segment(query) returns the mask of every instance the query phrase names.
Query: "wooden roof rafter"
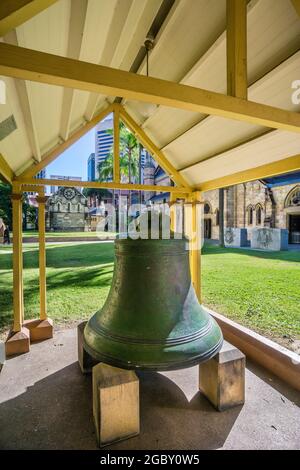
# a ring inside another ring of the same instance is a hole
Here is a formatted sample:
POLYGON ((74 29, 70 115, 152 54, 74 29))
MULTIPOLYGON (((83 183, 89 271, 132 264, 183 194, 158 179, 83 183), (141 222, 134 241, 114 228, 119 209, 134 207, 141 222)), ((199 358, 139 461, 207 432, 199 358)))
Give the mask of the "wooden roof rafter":
POLYGON ((300 132, 300 115, 295 112, 285 110, 259 103, 189 86, 155 78, 137 75, 133 73, 45 53, 6 44, 0 42, 0 74, 7 76, 67 87, 114 96, 121 96, 135 100, 165 105, 170 107, 219 116, 277 129, 300 132))
POLYGON ((0 37, 6 34, 47 8, 58 1, 56 0, 1 0, 0 7, 0 37))
POLYGON ((13 171, 8 164, 6 160, 0 152, 0 179, 2 179, 7 183, 11 183, 15 176, 13 171))
POLYGON ((44 155, 42 157, 41 161, 33 163, 32 165, 21 173, 16 176, 16 180, 18 180, 25 177, 30 178, 34 176, 57 158, 66 150, 70 147, 76 142, 84 135, 101 121, 109 114, 113 111, 113 105, 108 103, 104 110, 98 113, 92 120, 81 126, 70 135, 66 141, 62 141, 61 143, 57 145, 51 150, 44 155))
POLYGON ((270 163, 246 170, 238 172, 219 178, 206 181, 196 186, 196 189, 203 191, 207 191, 226 187, 243 183, 262 179, 273 176, 279 175, 296 171, 300 169, 300 155, 295 155, 290 157, 289 157, 270 163))
MULTIPOLYGON (((15 182, 25 182, 33 185, 32 180, 35 175, 62 154, 67 149, 79 140, 79 139, 111 113, 114 113, 114 133, 117 137, 114 140, 114 186, 109 183, 104 183, 101 187, 114 188, 119 189, 123 187, 126 189, 124 184, 120 182, 119 153, 119 120, 122 120, 125 124, 136 136, 139 141, 149 152, 157 162, 178 186, 175 187, 178 191, 189 192, 191 189, 184 178, 173 166, 145 133, 138 125, 128 114, 121 104, 114 103, 109 105, 101 112, 90 121, 73 133, 68 139, 57 146, 45 155, 40 162, 33 164, 23 172, 15 178, 15 182)), ((52 179, 42 183, 47 180, 36 180, 41 184, 51 184, 52 179)), ((157 191, 163 190, 167 187, 161 187, 157 186, 157 191)), ((143 185, 134 185, 137 186, 145 186, 143 185)), ((144 190, 152 190, 146 189, 146 185, 144 190)))

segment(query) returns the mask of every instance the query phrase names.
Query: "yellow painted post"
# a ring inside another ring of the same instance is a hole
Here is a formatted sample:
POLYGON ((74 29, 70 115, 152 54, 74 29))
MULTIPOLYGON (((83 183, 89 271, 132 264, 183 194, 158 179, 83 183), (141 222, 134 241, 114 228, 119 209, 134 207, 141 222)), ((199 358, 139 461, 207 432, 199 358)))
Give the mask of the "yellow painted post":
POLYGON ((113 135, 114 139, 113 160, 113 178, 114 182, 119 183, 120 183, 120 153, 119 136, 120 132, 119 131, 119 109, 117 106, 114 110, 114 128, 113 135))
POLYGON ((45 207, 46 199, 44 193, 44 188, 39 189, 39 194, 36 199, 38 203, 38 217, 39 239, 39 272, 40 294, 40 320, 47 320, 46 299, 46 259, 45 236, 45 207))
POLYGON ((12 201, 13 236, 13 312, 14 316, 13 327, 13 332, 17 332, 21 331, 22 326, 24 319, 23 289, 23 265, 22 242, 22 195, 19 189, 13 188, 13 192, 11 197, 12 201))
POLYGON ((176 230, 176 203, 178 195, 179 194, 174 193, 170 193, 170 229, 175 232, 176 230))
POLYGON ((199 301, 201 304, 201 222, 201 194, 199 191, 195 191, 190 198, 191 208, 191 218, 190 222, 191 228, 190 251, 190 261, 191 277, 194 288, 199 301))

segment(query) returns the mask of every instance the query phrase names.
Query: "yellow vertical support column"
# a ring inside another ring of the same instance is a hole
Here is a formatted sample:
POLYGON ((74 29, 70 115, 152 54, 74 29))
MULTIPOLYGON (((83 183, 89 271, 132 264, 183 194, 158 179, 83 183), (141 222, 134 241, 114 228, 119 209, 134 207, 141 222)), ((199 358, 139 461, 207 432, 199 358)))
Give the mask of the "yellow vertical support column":
POLYGON ((116 183, 120 183, 120 141, 119 120, 120 115, 119 112, 119 108, 117 105, 114 110, 113 131, 114 140, 113 157, 113 181, 116 183))
POLYGON ((39 190, 39 194, 37 198, 38 206, 38 218, 39 240, 39 272, 40 294, 40 320, 47 320, 46 293, 46 258, 45 235, 45 206, 46 200, 44 192, 44 188, 39 190))
POLYGON ((13 304, 14 316, 13 331, 17 332, 21 331, 22 326, 24 319, 23 289, 23 265, 22 242, 22 194, 14 189, 11 197, 12 201, 13 236, 13 304))
POLYGON ((199 301, 201 304, 201 243, 202 239, 201 234, 201 209, 202 205, 201 200, 201 194, 198 190, 192 193, 189 199, 191 205, 190 216, 190 226, 191 230, 190 241, 190 261, 191 277, 194 288, 199 301))
POLYGON ((36 320, 30 320, 25 322, 26 327, 30 330, 30 341, 40 341, 46 339, 52 338, 53 334, 53 321, 47 316, 46 293, 46 256, 45 233, 45 206, 47 198, 45 196, 44 187, 39 187, 38 191, 38 195, 36 198, 38 205, 38 217, 39 239, 39 280, 40 302, 40 319, 36 320))
POLYGON ((24 317, 23 286, 23 265, 22 242, 22 195, 20 186, 17 184, 13 184, 13 192, 11 197, 12 203, 13 242, 13 326, 10 332, 6 341, 5 346, 6 356, 28 352, 30 347, 29 332, 27 328, 23 327, 24 317))
POLYGON ((178 197, 177 193, 170 193, 170 229, 175 232, 176 230, 176 205, 177 197, 178 197))

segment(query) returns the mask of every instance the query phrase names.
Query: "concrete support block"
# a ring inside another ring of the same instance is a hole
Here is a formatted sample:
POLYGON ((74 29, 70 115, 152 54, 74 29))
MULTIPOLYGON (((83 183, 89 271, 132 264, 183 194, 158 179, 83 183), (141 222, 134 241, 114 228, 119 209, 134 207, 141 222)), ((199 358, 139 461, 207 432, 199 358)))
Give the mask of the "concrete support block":
POLYGON ((21 354, 29 352, 30 348, 30 332, 26 327, 22 327, 19 332, 15 332, 11 331, 9 334, 5 344, 5 352, 7 357, 12 355, 21 354))
POLYGON ((93 367, 93 414, 97 438, 99 446, 101 447, 138 435, 140 431, 139 402, 139 381, 137 376, 134 371, 120 369, 103 363, 100 363, 93 367))
POLYGON ((245 355, 238 349, 226 341, 224 341, 221 351, 210 360, 199 365, 199 390, 204 394, 217 410, 221 411, 243 404, 245 400, 245 355))
POLYGON ((30 340, 31 342, 40 341, 52 338, 53 336, 53 323, 52 319, 48 318, 44 320, 36 319, 38 320, 27 320, 24 322, 24 326, 29 330, 30 334, 30 340))
POLYGON ((252 231, 251 244, 251 248, 256 249, 269 250, 273 251, 288 250, 288 230, 284 229, 270 228, 265 227, 263 228, 253 228, 252 231))
POLYGON ((77 331, 78 353, 78 362, 81 370, 83 374, 91 373, 92 371, 93 366, 94 366, 99 362, 93 358, 84 350, 83 345, 83 334, 85 326, 87 322, 88 321, 84 321, 77 326, 77 331))
POLYGON ((226 227, 224 230, 224 239, 225 247, 246 247, 248 243, 247 240, 247 229, 243 228, 238 228, 226 227))

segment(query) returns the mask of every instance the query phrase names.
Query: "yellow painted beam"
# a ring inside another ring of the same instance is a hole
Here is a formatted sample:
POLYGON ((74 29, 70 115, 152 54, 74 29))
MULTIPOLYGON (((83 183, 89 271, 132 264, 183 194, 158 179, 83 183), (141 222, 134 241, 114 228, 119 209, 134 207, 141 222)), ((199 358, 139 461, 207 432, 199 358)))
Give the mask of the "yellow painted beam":
POLYGON ((66 150, 76 142, 99 122, 105 118, 109 114, 113 111, 113 105, 109 105, 108 107, 101 112, 90 121, 81 127, 77 130, 65 141, 58 145, 52 150, 43 156, 41 161, 32 165, 28 168, 20 175, 15 179, 18 180, 21 178, 30 178, 35 175, 58 157, 66 150))
POLYGON ((113 131, 113 144, 114 142, 113 151, 113 178, 114 182, 119 183, 120 183, 120 139, 119 118, 119 108, 115 106, 114 110, 113 131))
POLYGON ((118 105, 114 105, 119 107, 120 112, 120 116, 122 120, 134 133, 140 142, 149 152, 154 157, 157 162, 178 186, 182 186, 188 188, 188 184, 185 179, 173 166, 167 159, 165 156, 152 141, 134 120, 125 110, 122 106, 118 105))
POLYGON ((292 3, 295 9, 299 16, 300 18, 300 0, 291 0, 292 3))
POLYGON ((181 109, 224 117, 267 127, 291 131, 300 132, 300 114, 266 105, 202 89, 155 78, 140 75, 99 65, 23 48, 7 44, 0 43, 0 74, 7 76, 94 92, 106 95, 119 96, 129 99, 154 103, 181 109))
POLYGON ((286 173, 295 171, 300 170, 300 155, 296 155, 291 157, 267 164, 254 168, 238 172, 230 175, 215 179, 206 181, 196 186, 196 188, 202 191, 206 191, 230 186, 250 181, 253 181, 286 173))
POLYGON ((39 241, 39 276, 40 298, 40 320, 47 320, 46 299, 46 255, 45 232, 45 204, 47 199, 44 194, 44 188, 39 189, 39 194, 36 199, 38 203, 38 219, 39 241))
POLYGON ((8 164, 1 153, 0 154, 0 179, 2 179, 6 182, 11 183, 14 177, 14 173, 13 171, 8 164))
POLYGON ((244 99, 247 99, 247 0, 227 0, 227 24, 226 37, 227 59, 227 94, 233 96, 244 99))
POLYGON ((23 265, 22 242, 22 194, 14 189, 11 197, 12 201, 12 211, 13 233, 13 313, 14 317, 13 322, 13 331, 18 332, 21 330, 24 319, 23 290, 23 265))
POLYGON ((9 32, 22 24, 45 9, 53 4, 58 0, 1 0, 0 5, 0 36, 3 36, 9 32))
MULTIPOLYGON (((172 192, 176 192, 182 194, 187 194, 191 191, 187 188, 171 186, 159 186, 153 185, 135 184, 123 183, 109 182, 87 181, 66 180, 46 179, 36 179, 29 177, 23 177, 16 180, 21 184, 37 186, 47 186, 51 185, 58 186, 78 187, 95 188, 118 189, 132 190, 143 191, 155 191, 172 192)), ((33 187, 31 191, 34 191, 33 187)))

